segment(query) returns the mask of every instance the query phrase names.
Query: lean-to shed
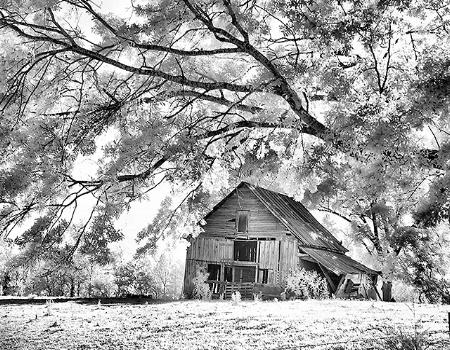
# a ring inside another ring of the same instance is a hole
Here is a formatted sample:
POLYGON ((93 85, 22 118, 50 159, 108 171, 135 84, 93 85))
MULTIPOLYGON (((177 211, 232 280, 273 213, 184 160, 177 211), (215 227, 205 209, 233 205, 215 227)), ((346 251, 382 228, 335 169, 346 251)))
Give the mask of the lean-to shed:
POLYGON ((345 255, 348 250, 323 226, 315 218, 302 204, 283 194, 242 182, 204 217, 203 231, 198 237, 190 239, 190 245, 187 250, 184 284, 184 291, 187 296, 193 293, 193 280, 199 268, 209 272, 208 282, 213 294, 229 297, 234 290, 240 290, 242 297, 250 297, 255 293, 273 297, 278 296, 284 290, 286 278, 290 272, 297 268, 303 268, 316 271, 327 279, 330 292, 339 297, 354 295, 372 296, 375 292, 372 287, 379 273, 345 255))

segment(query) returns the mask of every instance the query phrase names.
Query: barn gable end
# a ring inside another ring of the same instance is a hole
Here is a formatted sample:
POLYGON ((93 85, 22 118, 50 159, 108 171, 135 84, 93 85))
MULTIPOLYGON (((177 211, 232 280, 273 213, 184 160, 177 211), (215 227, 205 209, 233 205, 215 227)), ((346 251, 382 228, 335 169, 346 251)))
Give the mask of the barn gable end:
POLYGON ((225 201, 221 202, 220 206, 216 206, 204 219, 207 223, 203 226, 204 234, 210 236, 215 236, 235 238, 237 235, 251 238, 256 237, 271 237, 276 238, 283 234, 289 234, 290 232, 282 222, 274 216, 255 194, 251 191, 249 187, 241 184, 227 197, 225 201), (236 233, 236 225, 237 213, 240 211, 248 211, 248 228, 246 233, 236 233))

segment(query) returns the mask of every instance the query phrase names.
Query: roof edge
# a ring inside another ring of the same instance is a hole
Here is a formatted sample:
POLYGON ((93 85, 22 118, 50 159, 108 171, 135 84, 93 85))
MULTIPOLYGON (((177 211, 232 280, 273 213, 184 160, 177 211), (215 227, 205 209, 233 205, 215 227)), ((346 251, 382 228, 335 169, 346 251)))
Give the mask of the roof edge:
POLYGON ((222 199, 216 204, 213 207, 202 219, 205 220, 217 210, 224 202, 230 198, 237 189, 242 187, 244 185, 249 185, 251 184, 244 182, 242 182, 234 188, 222 199))

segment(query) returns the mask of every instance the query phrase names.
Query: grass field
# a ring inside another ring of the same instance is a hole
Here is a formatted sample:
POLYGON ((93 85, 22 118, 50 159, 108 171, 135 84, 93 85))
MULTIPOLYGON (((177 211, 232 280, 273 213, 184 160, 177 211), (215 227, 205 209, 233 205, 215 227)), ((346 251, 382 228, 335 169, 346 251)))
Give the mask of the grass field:
POLYGON ((182 349, 320 349, 387 349, 387 345, 380 346, 385 339, 424 339, 426 344, 436 343, 431 349, 450 349, 448 317, 450 306, 334 300, 314 301, 269 301, 263 302, 243 301, 235 305, 230 301, 185 301, 161 303, 139 304, 82 304, 72 301, 54 303, 49 306, 44 304, 0 305, 0 349, 182 349))

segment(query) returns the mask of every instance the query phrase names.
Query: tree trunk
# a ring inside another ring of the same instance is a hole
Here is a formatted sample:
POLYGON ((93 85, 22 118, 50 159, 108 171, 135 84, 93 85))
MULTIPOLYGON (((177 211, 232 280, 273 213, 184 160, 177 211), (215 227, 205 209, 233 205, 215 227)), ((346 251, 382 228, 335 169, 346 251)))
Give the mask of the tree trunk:
POLYGON ((378 254, 378 255, 382 255, 383 251, 379 237, 379 230, 377 218, 376 213, 372 212, 372 214, 373 230, 374 234, 371 240, 378 254))
POLYGON ((71 281, 70 288, 70 297, 74 297, 75 295, 75 282, 73 278, 71 278, 70 283, 71 281))

